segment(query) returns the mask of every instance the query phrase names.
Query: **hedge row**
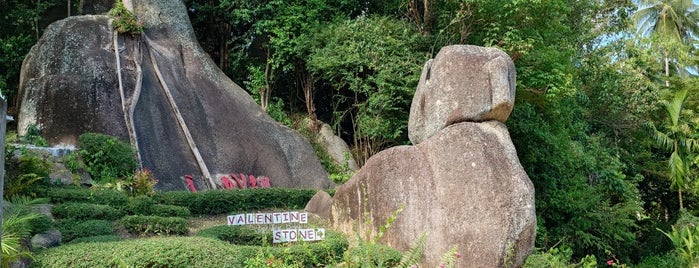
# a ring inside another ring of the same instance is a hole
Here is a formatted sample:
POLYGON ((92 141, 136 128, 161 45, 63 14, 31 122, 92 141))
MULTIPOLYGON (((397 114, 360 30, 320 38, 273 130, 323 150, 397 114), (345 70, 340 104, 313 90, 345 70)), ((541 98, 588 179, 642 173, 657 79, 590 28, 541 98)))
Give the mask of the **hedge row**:
POLYGON ((177 217, 165 217, 153 216, 132 215, 123 217, 120 221, 126 230, 130 233, 138 235, 183 235, 187 234, 187 223, 186 219, 177 217))
POLYGON ((271 232, 265 233, 260 233, 257 229, 243 226, 230 226, 222 225, 200 230, 197 234, 197 236, 213 238, 218 239, 233 244, 238 245, 261 246, 272 244, 272 237, 271 232))
POLYGON ((85 203, 64 203, 62 204, 54 205, 51 211, 54 217, 61 219, 90 220, 90 219, 101 220, 117 220, 123 216, 123 212, 108 205, 85 203))
POLYGON ((312 189, 263 188, 261 189, 231 190, 222 190, 204 191, 195 193, 184 191, 165 192, 159 193, 153 197, 157 203, 187 207, 193 215, 214 215, 234 212, 239 211, 249 211, 271 209, 299 209, 303 208, 317 191, 312 189))
POLYGON ((304 267, 315 267, 336 263, 341 260, 343 252, 347 250, 348 242, 344 237, 336 233, 328 232, 324 241, 312 243, 275 247, 238 246, 214 239, 202 237, 157 237, 145 239, 129 240, 107 243, 85 243, 71 244, 45 250, 40 252, 36 255, 31 267, 120 267, 119 263, 134 267, 246 267, 251 258, 262 255, 271 256, 288 264, 304 267))
POLYGON ((107 189, 100 190, 77 188, 52 188, 47 191, 46 197, 50 198, 51 202, 55 204, 66 203, 88 203, 108 205, 121 210, 128 202, 128 198, 125 192, 107 189))
POLYGON ((114 231, 113 222, 105 220, 94 220, 82 221, 70 219, 68 220, 60 220, 56 222, 56 228, 61 232, 62 238, 62 242, 66 243, 78 238, 106 235, 112 235, 114 231))
POLYGON ((132 215, 160 216, 163 217, 174 217, 189 218, 191 214, 188 208, 180 206, 168 205, 157 204, 153 199, 147 196, 138 196, 129 199, 129 203, 127 207, 128 212, 132 215))

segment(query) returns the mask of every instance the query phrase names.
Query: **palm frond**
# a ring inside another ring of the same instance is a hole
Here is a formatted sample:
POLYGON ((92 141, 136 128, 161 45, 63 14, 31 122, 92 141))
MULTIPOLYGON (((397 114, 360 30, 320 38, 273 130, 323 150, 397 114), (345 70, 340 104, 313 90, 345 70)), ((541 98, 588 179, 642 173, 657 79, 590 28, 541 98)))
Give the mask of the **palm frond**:
POLYGON ((403 268, 407 268, 413 265, 419 265, 420 260, 423 258, 426 244, 426 240, 427 236, 424 232, 413 244, 409 250, 405 253, 399 263, 396 267, 403 268))

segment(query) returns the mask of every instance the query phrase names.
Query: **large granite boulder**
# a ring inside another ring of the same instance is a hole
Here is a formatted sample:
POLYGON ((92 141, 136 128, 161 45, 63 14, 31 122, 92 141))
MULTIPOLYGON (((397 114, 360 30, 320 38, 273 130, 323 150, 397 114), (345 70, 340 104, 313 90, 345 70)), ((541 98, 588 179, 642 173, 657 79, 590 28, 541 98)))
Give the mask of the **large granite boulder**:
POLYGON ((318 137, 318 141, 323 145, 332 159, 337 164, 341 167, 345 167, 350 170, 355 171, 359 169, 359 168, 346 142, 339 136, 335 135, 330 125, 325 123, 321 123, 318 137))
POLYGON ((522 265, 534 246, 536 223, 533 186, 518 160, 515 150, 505 126, 496 120, 480 123, 464 122, 450 126, 416 146, 403 146, 391 148, 371 157, 359 173, 339 188, 333 198, 332 212, 333 226, 344 232, 365 234, 368 230, 376 234, 394 212, 403 208, 391 226, 379 241, 401 250, 407 250, 422 233, 427 233, 427 240, 424 263, 424 267, 436 267, 441 256, 456 244, 462 257, 458 267, 503 267, 507 264, 517 267, 522 265))
POLYGON ((498 49, 466 45, 453 45, 442 48, 435 58, 424 65, 420 80, 411 105, 408 129, 409 137, 413 144, 418 144, 447 126, 461 122, 480 122, 494 120, 505 122, 513 108, 515 96, 515 67, 508 55, 498 49))
POLYGON ((145 32, 137 36, 115 34, 110 27, 110 17, 105 15, 75 16, 53 23, 30 52, 23 63, 19 95, 22 99, 19 109, 18 128, 21 133, 30 124, 36 124, 50 144, 64 143, 76 145, 77 136, 86 132, 99 132, 116 136, 125 141, 130 141, 137 149, 142 166, 150 169, 160 181, 156 187, 162 190, 186 189, 184 174, 194 175, 197 186, 214 185, 217 179, 212 174, 240 173, 270 177, 272 187, 329 188, 333 186, 310 145, 300 134, 276 122, 263 112, 248 94, 224 75, 197 43, 183 3, 179 1, 159 0, 145 0, 132 3, 134 13, 144 24, 145 32))

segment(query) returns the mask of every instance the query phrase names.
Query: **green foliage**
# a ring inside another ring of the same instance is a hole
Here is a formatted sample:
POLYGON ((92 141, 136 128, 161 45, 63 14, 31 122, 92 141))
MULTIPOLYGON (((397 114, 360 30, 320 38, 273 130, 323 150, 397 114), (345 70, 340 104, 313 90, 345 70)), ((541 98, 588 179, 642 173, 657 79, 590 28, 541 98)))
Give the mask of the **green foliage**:
POLYGON ((113 235, 114 231, 113 221, 104 220, 86 220, 86 221, 71 219, 64 220, 60 220, 56 222, 56 228, 61 232, 62 238, 62 242, 66 243, 78 238, 99 236, 104 235, 113 235))
POLYGON ((318 267, 337 262, 339 257, 348 247, 347 239, 336 233, 329 231, 326 235, 326 240, 308 244, 292 245, 277 247, 238 246, 214 239, 202 237, 160 237, 131 240, 109 243, 84 243, 72 244, 45 250, 38 253, 31 267, 113 267, 118 259, 133 267, 245 267, 246 261, 262 252, 271 256, 276 260, 283 260, 284 264, 305 267, 318 267))
POLYGON ((117 220, 123 216, 123 212, 110 206, 106 205, 86 203, 61 203, 53 206, 51 211, 56 218, 63 219, 88 220, 88 219, 101 220, 117 220))
POLYGON ((129 199, 128 209, 129 213, 135 215, 158 216, 165 217, 170 216, 174 217, 189 218, 191 214, 188 208, 180 206, 168 205, 156 204, 155 200, 147 196, 138 196, 129 199))
POLYGON ((419 264, 423 257, 426 243, 427 234, 424 233, 416 240, 408 251, 404 253, 399 263, 394 267, 399 268, 407 268, 413 265, 419 264))
POLYGON ((74 239, 69 242, 73 244, 76 243, 94 243, 113 242, 120 241, 123 239, 119 236, 115 235, 100 235, 96 236, 84 237, 74 239))
POLYGON ((263 230, 262 232, 253 228, 241 226, 227 226, 223 225, 221 226, 216 226, 201 230, 197 234, 197 236, 213 238, 228 242, 229 243, 237 245, 264 246, 272 244, 272 237, 263 230))
POLYGON ((643 259, 636 265, 633 267, 640 268, 669 268, 682 267, 680 259, 674 254, 667 254, 660 256, 653 256, 647 257, 643 259))
POLYGON ((109 15, 113 16, 114 19, 111 25, 118 33, 123 34, 138 35, 142 33, 144 29, 143 26, 143 22, 137 19, 135 15, 124 6, 123 2, 120 0, 115 3, 113 8, 109 11, 109 15))
POLYGON ((33 258, 32 253, 24 247, 23 241, 30 238, 32 234, 40 232, 45 226, 39 223, 41 216, 34 210, 34 206, 45 202, 45 199, 32 199, 25 197, 18 196, 8 200, 3 200, 2 237, 0 238, 1 246, 1 262, 2 267, 10 267, 10 263, 17 261, 23 258, 33 258))
POLYGON ((144 215, 130 215, 124 217, 120 220, 121 224, 125 227, 128 232, 138 235, 183 235, 187 233, 187 223, 186 219, 178 217, 142 216, 144 215))
MULTIPOLYGON (((18 158, 15 163, 15 158, 6 156, 7 175, 5 178, 3 194, 5 198, 9 198, 20 195, 27 195, 36 196, 39 190, 38 187, 49 185, 49 175, 51 171, 51 164, 45 159, 36 155, 26 152, 18 158)), ((10 155, 14 155, 14 150, 11 150, 10 155)))
POLYGON ((699 265, 699 227, 696 225, 699 224, 699 218, 698 218, 683 210, 680 213, 680 217, 674 226, 673 224, 670 232, 665 232, 659 229, 657 229, 669 238, 675 248, 675 252, 684 267, 694 267, 699 265))
POLYGON ((322 29, 316 37, 316 47, 307 59, 308 69, 331 85, 335 93, 350 92, 351 94, 334 94, 333 104, 338 108, 334 110, 333 124, 339 124, 343 122, 351 122, 355 145, 360 150, 355 155, 362 164, 367 158, 382 149, 392 145, 407 143, 407 119, 412 95, 417 84, 422 64, 427 58, 425 54, 416 53, 423 44, 418 34, 408 27, 405 22, 387 17, 361 17, 354 20, 340 21, 322 29))
POLYGON ((135 160, 135 153, 130 144, 121 141, 114 137, 108 135, 96 133, 86 133, 79 136, 78 141, 81 149, 79 153, 85 164, 88 172, 97 182, 113 182, 120 178, 130 177, 139 165, 135 160))
POLYGON ((273 208, 282 209, 296 209, 303 208, 316 192, 316 190, 308 189, 265 188, 263 189, 247 189, 231 191, 229 190, 214 190, 210 191, 193 193, 188 191, 178 191, 158 193, 153 198, 157 203, 187 207, 193 215, 214 215, 233 212, 231 211, 253 211, 273 208))
POLYGON ((591 255, 587 255, 579 261, 581 262, 573 263, 571 258, 573 253, 570 249, 551 248, 545 252, 536 252, 528 257, 523 267, 528 268, 592 268, 597 267, 597 262, 595 257, 591 255))
POLYGON ((155 195, 155 190, 154 188, 158 181, 153 175, 151 171, 147 169, 137 170, 133 175, 128 177, 126 182, 129 186, 129 192, 132 196, 145 195, 151 196, 155 195))
POLYGON ((128 198, 125 193, 113 190, 101 189, 89 189, 89 190, 77 188, 63 188, 55 187, 48 190, 46 194, 51 201, 51 203, 67 203, 71 202, 78 203, 87 203, 107 205, 116 208, 121 209, 128 204, 128 198))
POLYGON ((360 243, 358 246, 350 248, 345 254, 343 259, 346 267, 394 267, 399 264, 404 255, 401 252, 387 246, 376 243, 360 243))
POLYGON ((48 146, 48 142, 42 137, 41 132, 37 125, 33 124, 31 124, 27 126, 26 130, 26 134, 20 138, 20 141, 29 144, 37 146, 44 146, 42 147, 48 146))

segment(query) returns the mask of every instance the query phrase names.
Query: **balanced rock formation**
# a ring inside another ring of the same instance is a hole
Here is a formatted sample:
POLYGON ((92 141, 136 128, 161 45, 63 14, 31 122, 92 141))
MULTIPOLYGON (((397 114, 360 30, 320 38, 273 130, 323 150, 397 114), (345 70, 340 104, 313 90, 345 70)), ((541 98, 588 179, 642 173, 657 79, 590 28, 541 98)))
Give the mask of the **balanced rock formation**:
POLYGON ((112 17, 105 15, 75 16, 53 23, 30 52, 23 63, 19 95, 22 99, 19 109, 18 129, 23 132, 29 124, 36 124, 51 145, 62 143, 76 145, 77 137, 84 132, 98 132, 116 136, 136 147, 141 165, 151 170, 160 181, 156 187, 163 190, 186 189, 183 175, 193 175, 198 188, 214 185, 218 179, 213 174, 242 173, 269 177, 272 187, 329 188, 333 186, 310 145, 300 134, 276 122, 260 109, 248 94, 224 75, 201 48, 197 42, 182 1, 154 0, 124 1, 144 24, 145 32, 136 36, 116 34, 110 26, 112 17))
POLYGON ((505 121, 513 109, 515 94, 515 67, 508 55, 498 49, 464 45, 450 46, 442 48, 435 58, 425 63, 418 86, 412 101, 408 128, 410 141, 414 144, 420 143, 448 125, 466 121, 475 122, 481 122, 490 120, 505 121))
MULTIPOLYGON (((425 140, 414 146, 401 146, 388 149, 372 156, 356 175, 343 185, 338 187, 333 199, 331 214, 334 227, 348 233, 377 233, 396 211, 401 212, 379 241, 401 250, 407 250, 424 232, 427 236, 424 267, 435 267, 446 252, 456 245, 461 256, 457 267, 517 267, 522 265, 534 247, 536 224, 533 185, 520 164, 506 127, 499 121, 504 121, 512 108, 511 104, 504 115, 497 111, 502 105, 492 105, 491 99, 475 102, 469 98, 451 100, 456 111, 440 110, 446 114, 459 114, 460 119, 452 123, 448 121, 433 134, 424 136, 425 140)), ((455 86, 449 91, 466 91, 453 95, 476 96, 489 89, 493 83, 472 80, 508 81, 503 87, 514 87, 514 71, 509 60, 498 66, 504 70, 488 70, 491 75, 497 74, 501 77, 480 76, 451 72, 449 77, 439 77, 453 82, 433 81, 429 83, 455 86), (462 81, 452 76, 461 77, 462 81)), ((434 100, 445 90, 435 89, 431 93, 423 91, 424 100, 434 100)), ((468 57, 453 57, 452 61, 480 62, 481 54, 468 57)), ((410 124, 414 126, 415 110, 432 104, 416 105, 415 98, 411 110, 410 124)), ((467 51, 478 50, 471 47, 446 47, 443 51, 467 51)), ((447 63, 482 72, 477 67, 465 67, 466 63, 447 63)), ((425 125, 411 130, 427 134, 425 125)))

